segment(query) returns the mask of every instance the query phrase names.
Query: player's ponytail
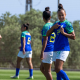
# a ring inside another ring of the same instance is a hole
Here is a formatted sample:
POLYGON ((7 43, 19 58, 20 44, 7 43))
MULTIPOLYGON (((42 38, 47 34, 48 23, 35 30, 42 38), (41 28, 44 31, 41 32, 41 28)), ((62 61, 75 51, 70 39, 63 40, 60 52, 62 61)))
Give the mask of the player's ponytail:
POLYGON ((58 7, 58 11, 57 12, 59 12, 59 11, 64 10, 65 11, 62 4, 59 4, 58 7))
POLYGON ((51 8, 47 7, 46 7, 44 12, 43 10, 43 17, 45 20, 49 20, 51 15, 51 11, 48 10, 51 8))

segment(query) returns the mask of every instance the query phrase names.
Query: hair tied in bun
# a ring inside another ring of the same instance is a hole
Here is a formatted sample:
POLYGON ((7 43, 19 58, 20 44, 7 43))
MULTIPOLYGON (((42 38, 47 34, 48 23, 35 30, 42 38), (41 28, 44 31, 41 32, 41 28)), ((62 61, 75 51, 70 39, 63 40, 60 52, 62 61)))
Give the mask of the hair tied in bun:
POLYGON ((26 24, 29 26, 29 23, 26 24))
POLYGON ((45 11, 49 11, 49 9, 51 8, 47 7, 46 6, 45 11))
POLYGON ((63 5, 61 4, 59 4, 58 7, 59 9, 63 9, 63 5))

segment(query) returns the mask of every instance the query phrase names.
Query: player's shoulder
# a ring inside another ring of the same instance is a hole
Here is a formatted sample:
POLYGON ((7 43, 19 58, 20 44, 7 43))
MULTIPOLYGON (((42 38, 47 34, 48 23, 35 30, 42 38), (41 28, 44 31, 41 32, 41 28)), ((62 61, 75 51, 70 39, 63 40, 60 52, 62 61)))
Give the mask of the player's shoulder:
POLYGON ((67 20, 65 20, 65 24, 68 26, 72 26, 71 22, 67 20))
POLYGON ((43 30, 46 29, 48 29, 48 24, 47 23, 43 26, 43 30))
POLYGON ((22 34, 29 35, 31 34, 27 31, 23 31, 22 34))
POLYGON ((46 23, 43 27, 43 29, 49 29, 52 25, 53 27, 53 23, 51 21, 50 23, 46 23))
POLYGON ((26 35, 31 35, 27 30, 26 35))

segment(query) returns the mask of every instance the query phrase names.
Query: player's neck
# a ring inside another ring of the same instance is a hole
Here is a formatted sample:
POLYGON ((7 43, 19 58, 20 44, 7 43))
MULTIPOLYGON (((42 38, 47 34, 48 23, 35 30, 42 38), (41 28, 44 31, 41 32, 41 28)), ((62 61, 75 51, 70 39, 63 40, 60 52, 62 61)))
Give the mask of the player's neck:
POLYGON ((50 23, 50 20, 46 20, 48 21, 45 21, 45 23, 50 23))
POLYGON ((28 30, 24 30, 22 32, 26 31, 28 30))

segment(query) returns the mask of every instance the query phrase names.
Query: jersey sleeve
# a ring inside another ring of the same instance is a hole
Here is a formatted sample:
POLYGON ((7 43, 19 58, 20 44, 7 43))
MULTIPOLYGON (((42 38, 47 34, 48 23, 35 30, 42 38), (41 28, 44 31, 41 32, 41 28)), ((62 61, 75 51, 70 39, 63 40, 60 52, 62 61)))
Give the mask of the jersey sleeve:
POLYGON ((25 37, 25 33, 22 32, 21 35, 21 37, 25 37))
POLYGON ((72 24, 69 22, 67 22, 66 25, 67 25, 66 28, 65 28, 68 33, 70 33, 74 31, 72 24))
POLYGON ((44 26, 42 30, 42 36, 46 36, 46 34, 49 29, 49 27, 45 26, 44 26))

